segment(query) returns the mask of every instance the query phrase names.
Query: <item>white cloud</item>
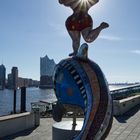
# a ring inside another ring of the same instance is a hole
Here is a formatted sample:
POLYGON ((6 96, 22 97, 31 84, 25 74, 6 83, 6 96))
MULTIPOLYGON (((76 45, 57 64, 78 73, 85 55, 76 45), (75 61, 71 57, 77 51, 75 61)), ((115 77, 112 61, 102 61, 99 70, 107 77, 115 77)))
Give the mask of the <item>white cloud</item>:
POLYGON ((122 41, 123 39, 119 37, 108 35, 102 35, 98 37, 101 39, 102 39, 110 41, 122 41))
POLYGON ((140 55, 140 50, 132 50, 131 53, 138 54, 140 55))

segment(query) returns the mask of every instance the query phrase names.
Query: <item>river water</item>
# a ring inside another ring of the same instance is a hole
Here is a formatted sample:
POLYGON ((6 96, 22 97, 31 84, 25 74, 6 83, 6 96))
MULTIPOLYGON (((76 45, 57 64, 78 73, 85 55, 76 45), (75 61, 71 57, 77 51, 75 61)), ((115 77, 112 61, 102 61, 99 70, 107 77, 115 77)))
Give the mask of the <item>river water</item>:
MULTIPOLYGON (((35 102, 41 100, 56 98, 54 94, 54 93, 53 89, 50 89, 42 90, 38 88, 27 88, 26 93, 26 110, 29 111, 31 110, 31 102, 35 102)), ((5 89, 7 90, 0 91, 0 116, 10 114, 10 113, 13 109, 13 90, 9 90, 5 89)), ((17 101, 16 108, 18 112, 20 109, 20 90, 17 90, 17 101)))
MULTIPOLYGON (((53 89, 48 89, 44 90, 37 88, 27 88, 26 93, 26 110, 29 111, 31 110, 31 102, 36 102, 40 100, 53 99, 57 98, 55 97, 53 89)), ((13 109, 13 90, 9 90, 5 89, 7 90, 0 91, 0 116, 10 114, 10 113, 13 109)), ((20 109, 20 90, 17 90, 17 101, 16 108, 18 112, 20 109)), ((108 87, 111 89, 115 89, 119 87, 113 86, 108 87)))

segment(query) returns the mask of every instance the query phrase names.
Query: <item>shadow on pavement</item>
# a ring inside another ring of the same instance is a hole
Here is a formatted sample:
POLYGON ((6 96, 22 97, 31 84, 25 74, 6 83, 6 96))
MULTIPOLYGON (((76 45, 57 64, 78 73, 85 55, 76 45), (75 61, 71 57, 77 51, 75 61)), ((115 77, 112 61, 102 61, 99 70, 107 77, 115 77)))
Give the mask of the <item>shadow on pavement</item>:
POLYGON ((116 120, 120 122, 121 123, 126 123, 128 119, 136 114, 140 109, 140 104, 139 104, 127 112, 120 116, 115 116, 116 120))
MULTIPOLYGON (((12 135, 7 136, 2 138, 2 140, 12 140, 19 137, 26 136, 30 135, 37 127, 34 127, 34 128, 23 131, 12 135)), ((0 138, 0 140, 1 140, 1 139, 0 138)))

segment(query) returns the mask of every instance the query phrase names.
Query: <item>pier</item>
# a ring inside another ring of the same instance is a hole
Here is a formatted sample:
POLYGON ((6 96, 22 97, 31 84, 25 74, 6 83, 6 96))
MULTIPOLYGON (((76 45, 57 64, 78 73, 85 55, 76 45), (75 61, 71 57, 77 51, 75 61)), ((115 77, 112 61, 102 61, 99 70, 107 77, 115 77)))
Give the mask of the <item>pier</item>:
MULTIPOLYGON (((113 101, 114 113, 113 124, 110 132, 106 140, 140 140, 140 94, 140 85, 136 85, 138 86, 132 86, 125 88, 123 88, 112 91, 111 92, 113 95, 113 101), (116 116, 115 111, 115 110, 119 111, 119 114, 118 111, 116 116), (118 91, 120 95, 116 95, 118 94, 117 91, 118 91), (133 95, 132 93, 133 90, 133 95)), ((53 117, 43 117, 45 118, 40 118, 40 124, 38 127, 34 127, 21 132, 18 132, 14 134, 1 138, 0 139, 5 140, 13 139, 16 140, 39 140, 37 139, 46 140, 52 140, 52 127, 54 123, 57 123, 51 118, 53 117)), ((63 120, 66 121, 72 121, 72 118, 68 117, 64 117, 63 120)), ((77 121, 82 121, 83 119, 82 117, 80 118, 81 117, 77 118, 77 121)), ((43 101, 44 104, 47 101, 43 101)))
POLYGON ((112 98, 113 100, 125 98, 130 96, 134 96, 134 94, 140 93, 140 84, 135 84, 137 85, 128 86, 126 87, 113 90, 110 91, 112 96, 112 98))
MULTIPOLYGON (((123 115, 118 117, 114 117, 113 122, 112 128, 106 140, 140 140, 140 107, 138 106, 136 106, 136 107, 132 109, 128 112, 123 115)), ((53 123, 55 123, 52 118, 41 118, 40 125, 39 127, 32 129, 19 133, 16 134, 11 136, 6 137, 2 140, 7 140, 11 139, 18 140, 52 140, 52 127, 53 123)), ((64 120, 70 120, 70 118, 64 118, 64 120)), ((76 120, 83 120, 80 118, 76 120)))

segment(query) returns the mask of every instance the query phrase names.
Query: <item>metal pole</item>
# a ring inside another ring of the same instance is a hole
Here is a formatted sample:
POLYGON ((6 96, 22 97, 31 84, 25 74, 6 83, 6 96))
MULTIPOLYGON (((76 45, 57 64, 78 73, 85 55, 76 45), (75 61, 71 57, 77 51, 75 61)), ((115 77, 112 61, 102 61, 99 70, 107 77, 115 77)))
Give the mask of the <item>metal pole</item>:
POLYGON ((72 130, 75 130, 77 124, 76 123, 76 115, 77 114, 73 113, 73 119, 72 130))
POLYGON ((21 112, 26 112, 26 87, 21 87, 21 112))
POLYGON ((13 104, 13 112, 15 115, 16 111, 16 89, 14 89, 14 93, 13 104))

